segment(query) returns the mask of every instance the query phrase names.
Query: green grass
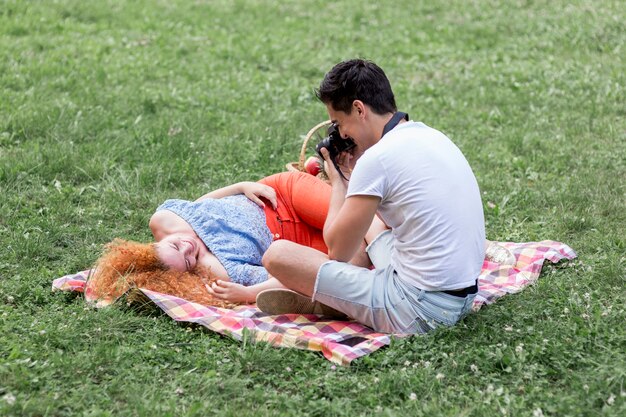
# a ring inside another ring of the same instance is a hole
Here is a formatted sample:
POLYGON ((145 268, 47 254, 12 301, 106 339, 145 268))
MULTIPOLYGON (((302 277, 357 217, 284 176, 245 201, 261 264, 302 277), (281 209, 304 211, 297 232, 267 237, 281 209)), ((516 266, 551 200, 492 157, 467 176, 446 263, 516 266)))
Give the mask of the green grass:
POLYGON ((0 1, 0 409, 0 415, 21 416, 337 415, 594 416, 626 415, 625 251, 626 247, 626 10, 621 1, 394 1, 367 2, 279 1, 0 1), (85 309, 82 297, 49 291, 53 278, 87 268, 98 256, 102 244, 116 237, 148 240, 147 219, 159 203, 170 197, 189 198, 238 180, 253 180, 284 169, 285 162, 296 160, 303 133, 327 116, 312 91, 333 63, 356 56, 374 60, 388 72, 400 109, 449 135, 467 155, 483 192, 488 237, 495 240, 528 241, 551 239, 567 243, 579 253, 578 261, 546 267, 537 285, 473 314, 457 327, 399 341, 344 368, 335 368, 318 354, 239 342, 174 323, 171 319, 117 307, 100 311, 85 309))

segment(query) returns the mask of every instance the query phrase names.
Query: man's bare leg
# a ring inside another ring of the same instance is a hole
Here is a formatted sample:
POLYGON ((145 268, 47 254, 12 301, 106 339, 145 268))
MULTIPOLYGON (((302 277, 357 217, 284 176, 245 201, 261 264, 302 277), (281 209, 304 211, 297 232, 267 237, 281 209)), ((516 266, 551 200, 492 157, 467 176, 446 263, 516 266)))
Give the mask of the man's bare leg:
POLYGON ((348 318, 344 313, 329 306, 311 300, 315 285, 318 271, 328 258, 325 254, 314 249, 284 240, 271 243, 263 258, 263 264, 269 273, 289 289, 272 289, 260 292, 257 296, 257 307, 262 311, 269 314, 318 314, 325 317, 342 320, 348 318))
POLYGON ((317 276, 318 271, 322 264, 330 260, 325 254, 314 249, 285 240, 280 240, 272 243, 264 255, 262 262, 269 274, 279 280, 282 284, 288 288, 308 296, 312 296, 317 276))
POLYGON ((368 268, 372 267, 373 265, 367 252, 366 253, 367 244, 364 240, 360 245, 358 252, 354 256, 349 262, 350 264, 361 267, 368 268))
POLYGON ((373 220, 358 251, 354 256, 349 262, 350 264, 366 268, 371 268, 373 265, 371 260, 366 250, 367 246, 378 236, 383 232, 389 229, 384 222, 379 219, 378 216, 374 216, 373 220))
POLYGON ((376 215, 373 219, 372 223, 369 228, 365 236, 365 241, 368 246, 379 234, 389 229, 385 223, 376 215))

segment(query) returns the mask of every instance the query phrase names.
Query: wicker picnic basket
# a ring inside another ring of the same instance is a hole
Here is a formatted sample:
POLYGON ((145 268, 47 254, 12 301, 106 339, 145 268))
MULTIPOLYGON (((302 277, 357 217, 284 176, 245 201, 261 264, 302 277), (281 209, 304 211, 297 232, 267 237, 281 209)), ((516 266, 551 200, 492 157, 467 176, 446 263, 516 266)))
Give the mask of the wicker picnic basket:
MULTIPOLYGON (((286 164, 287 171, 298 172, 306 172, 304 164, 307 157, 308 146, 310 139, 315 136, 319 139, 326 136, 326 128, 331 124, 331 120, 327 120, 318 124, 311 129, 309 131, 304 138, 301 148, 298 162, 290 162, 286 164)), ((316 176, 324 181, 328 180, 326 175, 323 170, 316 176)))

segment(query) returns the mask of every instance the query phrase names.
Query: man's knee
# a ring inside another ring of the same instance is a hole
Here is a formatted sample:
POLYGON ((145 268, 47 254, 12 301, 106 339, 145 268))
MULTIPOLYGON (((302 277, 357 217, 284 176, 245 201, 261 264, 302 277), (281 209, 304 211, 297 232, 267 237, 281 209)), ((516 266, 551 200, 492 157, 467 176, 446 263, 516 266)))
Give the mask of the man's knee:
POLYGON ((294 243, 286 240, 277 240, 271 244, 264 254, 262 259, 262 263, 266 270, 272 275, 272 270, 275 270, 283 264, 286 258, 285 254, 286 255, 294 243))

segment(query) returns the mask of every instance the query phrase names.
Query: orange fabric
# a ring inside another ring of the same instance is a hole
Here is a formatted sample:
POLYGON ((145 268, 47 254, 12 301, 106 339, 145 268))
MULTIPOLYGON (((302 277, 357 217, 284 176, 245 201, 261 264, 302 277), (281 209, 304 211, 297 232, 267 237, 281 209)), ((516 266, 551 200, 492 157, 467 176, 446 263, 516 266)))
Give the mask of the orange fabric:
POLYGON ((265 207, 267 225, 276 240, 285 239, 328 253, 328 250, 323 238, 323 228, 328 212, 331 190, 331 186, 319 179, 309 174, 300 172, 284 172, 264 178, 259 182, 275 189, 279 208, 275 211, 267 201, 265 207))

